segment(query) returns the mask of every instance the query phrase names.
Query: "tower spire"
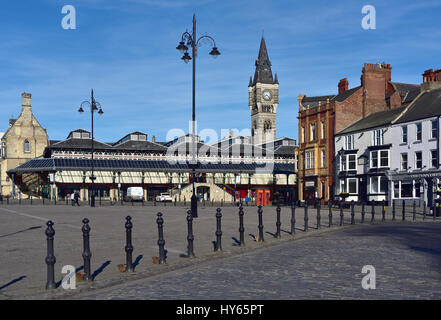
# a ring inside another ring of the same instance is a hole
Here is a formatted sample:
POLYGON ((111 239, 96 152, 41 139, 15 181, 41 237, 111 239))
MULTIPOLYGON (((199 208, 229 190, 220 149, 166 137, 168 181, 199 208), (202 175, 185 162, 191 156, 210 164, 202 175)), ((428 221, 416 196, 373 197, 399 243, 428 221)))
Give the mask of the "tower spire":
POLYGON ((269 59, 265 41, 263 34, 262 35, 259 51, 258 58, 255 63, 256 68, 253 83, 254 84, 258 82, 263 83, 274 84, 271 68, 271 63, 269 59))

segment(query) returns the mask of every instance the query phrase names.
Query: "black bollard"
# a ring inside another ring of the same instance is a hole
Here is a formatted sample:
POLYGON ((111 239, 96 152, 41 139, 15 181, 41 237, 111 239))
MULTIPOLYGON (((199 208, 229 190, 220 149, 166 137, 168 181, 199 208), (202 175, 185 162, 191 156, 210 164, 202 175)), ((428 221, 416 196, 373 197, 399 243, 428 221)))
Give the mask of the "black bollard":
POLYGON ((439 213, 439 206, 440 205, 436 204, 433 210, 433 220, 436 220, 437 213, 439 213))
POLYGON ((177 197, 175 197, 174 201, 174 205, 176 208, 177 197))
POLYGON ((191 210, 188 210, 187 213, 188 232, 187 241, 188 239, 188 248, 187 246, 188 252, 188 257, 192 257, 196 256, 194 254, 193 245, 194 237, 192 228, 192 224, 193 218, 191 210))
POLYGON ((154 206, 158 205, 156 203, 156 197, 154 200, 154 206))
POLYGON ((364 223, 365 217, 365 204, 366 203, 362 202, 361 207, 361 223, 364 223))
POLYGON ((134 271, 132 261, 132 254, 133 250, 132 239, 132 229, 133 225, 131 221, 132 218, 129 216, 127 216, 125 225, 126 231, 126 244, 125 248, 126 256, 126 272, 132 272, 134 271))
POLYGON ((392 203, 392 221, 393 221, 397 220, 395 218, 396 213, 395 204, 395 200, 393 200, 392 203))
MULTIPOLYGON (((67 196, 66 197, 66 206, 68 206, 68 204, 69 200, 67 196)), ((32 203, 32 196, 31 198, 31 205, 32 203)))
POLYGON ((385 220, 386 208, 385 202, 383 199, 382 204, 382 221, 383 223, 386 219, 385 220))
POLYGON ((160 212, 157 213, 158 235, 158 239, 157 243, 159 247, 159 264, 162 264, 166 263, 165 252, 164 248, 165 242, 163 235, 163 225, 164 221, 162 217, 162 213, 160 212))
POLYGON ((321 206, 319 201, 318 200, 316 204, 317 214, 317 229, 320 229, 321 227, 321 214, 320 209, 321 211, 321 206))
POLYGON ((423 220, 427 219, 426 218, 426 204, 424 200, 423 205, 423 220))
POLYGON ((402 219, 404 222, 405 218, 405 200, 403 200, 402 203, 402 219))
POLYGON ((304 213, 304 231, 307 232, 308 230, 308 207, 307 202, 305 202, 304 213))
POLYGON ((354 205, 354 200, 352 200, 351 203, 351 223, 352 225, 355 224, 355 218, 354 207, 355 203, 354 205))
POLYGON ((371 208, 371 223, 374 222, 375 218, 375 201, 372 201, 371 208))
MULTIPOLYGON (((43 202, 42 200, 43 206, 45 204, 44 195, 42 198, 43 202)), ((9 200, 9 198, 6 199, 9 200)))
POLYGON ((295 226, 296 220, 295 215, 296 205, 294 201, 293 200, 291 207, 291 235, 294 235, 295 233, 295 226))
POLYGON ((414 199, 413 204, 413 221, 416 221, 416 202, 414 199))
POLYGON ((240 242, 240 246, 244 246, 245 245, 244 236, 244 225, 243 220, 244 214, 242 204, 239 208, 239 224, 240 242))
POLYGON ((213 251, 222 251, 222 247, 221 238, 222 238, 221 221, 222 215, 221 210, 222 209, 218 208, 216 210, 216 233, 215 231, 216 239, 215 250, 213 251))
POLYGON ((46 289, 54 289, 56 288, 54 266, 56 262, 56 259, 54 253, 54 239, 55 231, 53 228, 54 223, 51 221, 46 222, 47 228, 45 232, 45 233, 47 237, 47 256, 45 260, 45 261, 47 265, 47 278, 46 289))
POLYGON ((341 201, 340 203, 340 224, 338 225, 343 226, 344 224, 344 218, 343 205, 341 201))
POLYGON ((277 205, 276 214, 276 232, 275 237, 277 238, 281 238, 281 221, 280 217, 281 209, 279 204, 277 205))
POLYGON ((259 235, 258 242, 264 242, 263 228, 264 228, 262 220, 262 212, 263 214, 262 206, 259 206, 258 209, 258 220, 259 224, 258 225, 259 235))
POLYGON ((332 226, 332 205, 331 201, 329 201, 328 206, 328 221, 329 219, 328 227, 331 228, 332 226))
POLYGON ((84 262, 84 273, 85 271, 84 280, 87 281, 92 281, 91 274, 91 267, 90 260, 92 255, 90 251, 90 247, 89 240, 90 230, 89 221, 86 217, 82 220, 83 224, 82 230, 83 234, 83 254, 82 254, 84 262))

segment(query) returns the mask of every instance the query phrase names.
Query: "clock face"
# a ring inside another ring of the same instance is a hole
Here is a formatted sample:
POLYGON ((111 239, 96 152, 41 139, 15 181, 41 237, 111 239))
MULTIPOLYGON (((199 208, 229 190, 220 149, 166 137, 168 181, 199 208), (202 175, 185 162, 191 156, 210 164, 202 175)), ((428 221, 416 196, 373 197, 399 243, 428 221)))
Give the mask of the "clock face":
POLYGON ((263 99, 268 101, 269 100, 270 100, 272 96, 271 91, 267 90, 266 89, 263 93, 263 99))

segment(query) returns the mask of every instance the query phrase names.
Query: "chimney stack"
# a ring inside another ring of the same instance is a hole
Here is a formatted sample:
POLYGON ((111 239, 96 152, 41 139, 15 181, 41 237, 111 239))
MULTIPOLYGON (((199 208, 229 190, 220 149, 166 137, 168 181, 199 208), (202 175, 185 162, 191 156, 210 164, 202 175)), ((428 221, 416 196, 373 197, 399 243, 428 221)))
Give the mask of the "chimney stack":
POLYGON ((338 92, 339 94, 348 90, 348 84, 349 86, 347 78, 344 78, 340 80, 338 86, 338 92))
POLYGON ((156 139, 154 134, 152 137, 152 142, 155 143, 156 143, 156 139))
POLYGON ((31 94, 29 93, 24 93, 26 92, 22 93, 22 109, 27 108, 31 108, 31 94))
POLYGON ((427 69, 429 70, 425 70, 422 76, 423 76, 423 82, 421 85, 421 91, 427 91, 436 89, 441 88, 441 70, 439 69, 427 69))

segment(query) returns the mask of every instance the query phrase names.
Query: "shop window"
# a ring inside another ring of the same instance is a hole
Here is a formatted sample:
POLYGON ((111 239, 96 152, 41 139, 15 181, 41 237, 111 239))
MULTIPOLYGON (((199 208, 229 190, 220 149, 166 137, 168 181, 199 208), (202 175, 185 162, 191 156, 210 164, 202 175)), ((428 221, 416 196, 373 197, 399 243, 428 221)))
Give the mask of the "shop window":
POLYGON ((409 198, 413 197, 413 181, 402 181, 401 184, 401 198, 409 198))
POLYGON ((348 193, 352 194, 356 194, 357 192, 357 179, 355 178, 348 178, 348 193))

